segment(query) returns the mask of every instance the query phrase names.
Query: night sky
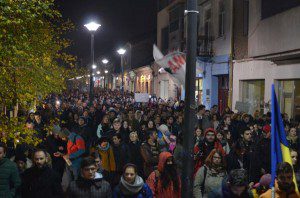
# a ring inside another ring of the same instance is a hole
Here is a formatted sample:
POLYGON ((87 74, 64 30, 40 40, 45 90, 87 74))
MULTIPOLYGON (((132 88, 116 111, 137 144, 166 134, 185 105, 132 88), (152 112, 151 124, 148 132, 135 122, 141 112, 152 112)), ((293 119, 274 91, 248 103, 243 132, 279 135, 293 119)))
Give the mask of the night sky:
POLYGON ((88 64, 90 59, 90 33, 85 29, 84 25, 92 20, 96 21, 102 25, 97 31, 95 35, 95 59, 101 57, 106 57, 112 60, 116 60, 117 56, 115 50, 131 40, 153 31, 156 27, 156 20, 157 0, 57 0, 56 4, 65 19, 69 19, 75 24, 75 30, 70 33, 67 37, 73 40, 73 45, 68 49, 69 53, 77 56, 78 60, 82 60, 83 65, 88 64))

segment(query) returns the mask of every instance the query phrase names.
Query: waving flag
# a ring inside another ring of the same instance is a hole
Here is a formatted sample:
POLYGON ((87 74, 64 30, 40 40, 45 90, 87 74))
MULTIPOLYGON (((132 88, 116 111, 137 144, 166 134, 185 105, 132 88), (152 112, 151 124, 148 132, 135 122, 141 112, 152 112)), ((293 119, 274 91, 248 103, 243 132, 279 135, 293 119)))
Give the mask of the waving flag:
MULTIPOLYGON (((181 85, 185 85, 186 62, 186 54, 178 51, 171 52, 164 56, 160 51, 156 45, 154 43, 153 48, 153 55, 155 62, 167 72, 179 81, 181 85)), ((196 73, 202 73, 202 72, 199 65, 197 63, 196 65, 196 73)))
MULTIPOLYGON (((272 99, 271 106, 272 104, 271 113, 271 117, 272 115, 271 122, 271 171, 272 177, 271 188, 273 188, 276 175, 276 167, 278 163, 283 162, 288 162, 291 166, 292 164, 292 160, 290 155, 290 151, 288 145, 288 141, 287 141, 283 123, 281 115, 280 110, 275 91, 274 86, 273 84, 272 87, 272 99)), ((294 178, 293 178, 296 188, 298 192, 296 179, 294 173, 294 178)))

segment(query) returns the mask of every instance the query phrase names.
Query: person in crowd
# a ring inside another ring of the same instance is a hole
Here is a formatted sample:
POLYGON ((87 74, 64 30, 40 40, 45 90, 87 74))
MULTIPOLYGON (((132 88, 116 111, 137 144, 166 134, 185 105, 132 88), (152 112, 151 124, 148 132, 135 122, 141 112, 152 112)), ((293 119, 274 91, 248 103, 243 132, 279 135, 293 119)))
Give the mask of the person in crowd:
POLYGON ((200 168, 197 172, 194 181, 194 189, 193 191, 194 197, 200 198, 203 197, 207 197, 209 192, 210 192, 221 185, 223 180, 226 176, 226 168, 225 159, 221 152, 215 149, 213 149, 206 159, 205 161, 205 165, 200 168))
POLYGON ((263 128, 262 132, 263 138, 261 139, 255 144, 254 149, 252 156, 250 156, 250 168, 249 173, 250 181, 256 183, 262 175, 269 173, 271 173, 271 154, 270 156, 271 150, 271 129, 270 125, 265 125, 263 128))
POLYGON ((126 138, 128 139, 128 137, 126 137, 127 135, 122 129, 122 124, 120 119, 118 118, 116 118, 113 122, 113 127, 112 132, 109 137, 111 140, 113 136, 113 135, 118 134, 120 134, 120 136, 122 139, 123 140, 127 139, 126 138))
POLYGON ((109 173, 105 170, 103 169, 102 165, 102 161, 101 157, 98 152, 95 152, 91 153, 90 157, 92 157, 95 161, 97 169, 96 172, 101 174, 106 181, 108 181, 109 175, 109 173))
POLYGON ((44 141, 46 137, 47 133, 45 130, 44 122, 43 122, 40 112, 35 112, 34 117, 34 130, 38 131, 37 132, 37 137, 43 140, 44 141))
POLYGON ((233 147, 233 148, 230 152, 226 157, 227 170, 228 174, 231 170, 238 169, 244 169, 248 171, 250 160, 248 157, 248 155, 245 155, 246 151, 245 147, 238 141, 233 147))
POLYGON ((298 159, 298 152, 295 150, 292 149, 291 148, 290 153, 292 160, 293 169, 296 177, 296 181, 298 186, 298 189, 300 189, 300 167, 298 159))
POLYGON ((225 152, 226 155, 228 155, 230 151, 230 147, 225 137, 224 138, 224 133, 220 131, 217 131, 217 136, 216 136, 220 143, 221 143, 222 147, 225 152))
POLYGON ((104 115, 101 122, 98 126, 97 131, 97 137, 100 138, 103 136, 108 137, 109 135, 109 131, 111 130, 109 120, 109 115, 104 115))
POLYGON ((181 175, 184 163, 184 157, 183 140, 183 135, 181 132, 176 139, 176 144, 174 149, 173 150, 173 154, 175 163, 177 167, 178 174, 181 175))
POLYGON ((259 198, 259 196, 266 192, 268 190, 271 183, 271 174, 267 174, 263 175, 260 179, 259 182, 255 184, 251 190, 254 198, 259 198))
POLYGON ((52 166, 53 170, 57 171, 61 179, 63 177, 63 173, 65 168, 65 162, 63 158, 62 157, 66 151, 66 142, 62 140, 59 136, 60 131, 61 129, 58 125, 54 125, 52 132, 52 134, 47 137, 45 145, 46 145, 46 149, 50 155, 52 160, 52 166))
POLYGON ((252 133, 249 127, 247 127, 241 130, 244 132, 242 132, 240 140, 239 140, 241 145, 245 148, 247 154, 249 154, 253 152, 253 148, 252 133))
POLYGON ((227 178, 222 183, 221 187, 212 191, 208 194, 208 198, 251 198, 254 196, 253 195, 250 189, 249 191, 248 182, 248 178, 246 170, 242 169, 235 169, 231 171, 230 172, 227 178))
POLYGON ((151 198, 153 197, 152 192, 148 185, 144 182, 143 178, 138 175, 138 171, 137 168, 138 167, 133 164, 126 164, 124 167, 123 175, 122 175, 119 183, 115 188, 113 192, 113 197, 116 198, 130 197, 135 198, 151 198))
POLYGON ((22 153, 18 154, 17 154, 14 159, 15 164, 16 163, 20 177, 23 173, 27 168, 27 159, 25 154, 20 154, 22 153))
POLYGON ((171 133, 170 132, 168 126, 164 124, 163 124, 158 127, 158 143, 160 148, 160 152, 167 151, 169 150, 170 138, 171 133))
POLYGON ((212 124, 214 129, 217 130, 218 128, 220 123, 218 119, 218 115, 216 114, 212 114, 212 124))
POLYGON ((5 144, 0 142, 0 197, 4 197, 11 198, 17 197, 17 190, 21 184, 21 182, 16 164, 7 158, 6 157, 6 146, 5 144))
POLYGON ((291 127, 288 133, 287 138, 287 139, 289 143, 289 148, 293 148, 291 149, 298 150, 299 152, 300 148, 300 138, 298 137, 296 127, 291 127))
POLYGON ((86 147, 84 139, 79 135, 66 129, 61 129, 59 133, 60 138, 67 140, 67 153, 63 155, 60 154, 62 153, 56 153, 57 156, 62 156, 71 172, 72 178, 70 179, 76 179, 78 176, 78 172, 82 158, 86 152, 86 147))
POLYGON ((175 165, 174 159, 171 153, 167 152, 162 152, 159 156, 159 160, 158 169, 152 172, 149 176, 147 180, 147 183, 152 191, 153 195, 153 197, 160 198, 180 198, 181 196, 181 179, 178 173, 177 172, 176 163, 175 165))
POLYGON ((129 163, 135 164, 138 168, 139 174, 140 176, 144 177, 143 168, 143 158, 141 154, 141 143, 139 142, 137 132, 133 131, 135 132, 131 132, 129 137, 130 139, 130 143, 128 144, 129 150, 129 163))
MULTIPOLYGON (((300 196, 299 192, 295 191, 295 184, 293 181, 293 170, 292 166, 288 163, 286 162, 282 162, 277 165, 276 173, 275 188, 275 197, 286 198, 299 198, 300 196)), ((272 191, 270 188, 269 190, 260 196, 260 198, 268 198, 272 196, 272 191)))
POLYGON ((202 130, 199 126, 195 128, 195 139, 194 137, 195 141, 195 146, 199 144, 204 139, 202 130))
POLYGON ((212 128, 208 128, 205 132, 203 141, 199 142, 199 144, 194 147, 194 153, 196 162, 195 169, 195 174, 201 166, 203 166, 205 160, 210 153, 213 149, 216 149, 220 151, 225 155, 225 151, 224 151, 222 146, 220 142, 217 140, 216 135, 216 131, 212 128))
POLYGON ((158 150, 157 139, 157 132, 154 130, 149 130, 147 133, 146 138, 145 138, 147 141, 141 145, 141 154, 143 158, 144 163, 143 168, 144 172, 144 176, 147 178, 153 170, 157 167, 158 163, 159 149, 158 150))
POLYGON ((97 197, 106 198, 111 198, 112 196, 112 192, 109 183, 103 179, 103 177, 100 172, 99 174, 97 171, 97 166, 94 159, 90 157, 86 157, 88 158, 84 158, 81 162, 80 169, 80 175, 76 181, 72 181, 69 186, 67 192, 68 197, 73 198, 99 198, 97 197))
POLYGON ((73 128, 72 131, 81 136, 84 140, 87 147, 91 146, 90 145, 91 140, 92 136, 92 134, 90 128, 87 124, 87 118, 83 116, 81 116, 80 118, 79 116, 78 122, 78 126, 73 128))
POLYGON ((22 184, 20 188, 22 197, 30 197, 34 198, 37 197, 52 198, 56 198, 63 197, 63 192, 59 176, 56 171, 52 170, 47 164, 48 159, 45 150, 35 150, 33 157, 34 162, 34 166, 26 170, 22 175, 22 184))
POLYGON ((128 163, 129 159, 129 149, 127 144, 123 143, 120 133, 116 133, 112 136, 112 140, 113 144, 112 145, 114 156, 116 167, 116 174, 115 181, 119 181, 123 171, 123 167, 128 163))
POLYGON ((96 148, 92 148, 91 151, 91 153, 96 152, 98 152, 102 161, 102 167, 104 171, 108 174, 107 179, 110 182, 112 182, 116 169, 116 164, 114 156, 113 149, 108 140, 109 139, 103 136, 98 141, 98 145, 97 143, 96 148))
POLYGON ((130 132, 129 128, 129 124, 127 120, 123 120, 122 128, 123 134, 124 132, 124 137, 123 142, 127 144, 129 143, 129 136, 130 132))

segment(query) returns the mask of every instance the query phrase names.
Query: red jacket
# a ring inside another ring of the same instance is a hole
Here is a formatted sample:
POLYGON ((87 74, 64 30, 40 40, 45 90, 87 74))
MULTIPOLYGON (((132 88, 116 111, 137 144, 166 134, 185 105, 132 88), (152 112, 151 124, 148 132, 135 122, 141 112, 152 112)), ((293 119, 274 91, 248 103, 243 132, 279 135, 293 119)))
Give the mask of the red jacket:
POLYGON ((164 189, 162 187, 162 182, 160 178, 160 174, 164 169, 165 164, 167 159, 170 157, 172 157, 172 154, 168 152, 162 152, 159 156, 158 170, 151 173, 147 180, 147 183, 152 191, 153 195, 154 198, 181 198, 181 179, 178 175, 178 178, 179 186, 177 191, 175 191, 172 181, 169 185, 168 188, 164 189))

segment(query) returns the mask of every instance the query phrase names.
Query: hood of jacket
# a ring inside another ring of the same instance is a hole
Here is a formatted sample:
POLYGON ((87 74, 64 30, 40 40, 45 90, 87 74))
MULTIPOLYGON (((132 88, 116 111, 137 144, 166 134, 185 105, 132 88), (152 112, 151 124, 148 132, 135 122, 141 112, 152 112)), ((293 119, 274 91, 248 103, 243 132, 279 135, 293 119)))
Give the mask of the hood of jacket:
POLYGON ((163 171, 165 167, 164 167, 166 162, 169 157, 173 157, 173 155, 169 152, 164 152, 160 153, 159 157, 158 170, 159 172, 163 172, 163 171))

